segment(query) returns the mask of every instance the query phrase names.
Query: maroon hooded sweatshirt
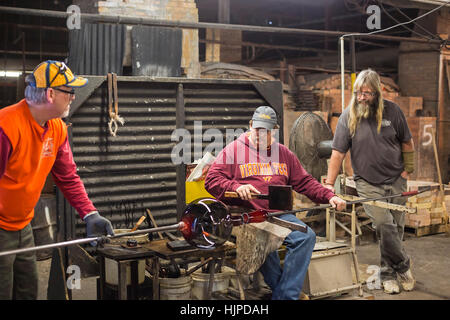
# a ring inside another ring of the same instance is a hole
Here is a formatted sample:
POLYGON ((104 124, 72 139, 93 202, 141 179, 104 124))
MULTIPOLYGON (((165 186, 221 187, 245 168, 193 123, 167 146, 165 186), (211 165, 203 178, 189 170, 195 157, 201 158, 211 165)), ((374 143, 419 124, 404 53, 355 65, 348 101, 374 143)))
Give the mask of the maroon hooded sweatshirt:
POLYGON ((257 150, 248 137, 248 133, 243 133, 240 137, 225 147, 219 154, 209 170, 205 180, 205 187, 207 191, 217 199, 229 205, 233 205, 258 209, 264 209, 268 211, 278 211, 276 210, 268 210, 269 204, 268 200, 260 199, 254 199, 250 201, 246 201, 239 199, 224 198, 225 191, 236 191, 237 188, 245 184, 250 184, 263 194, 268 194, 268 189, 269 185, 291 185, 295 191, 305 195, 314 202, 319 203, 327 203, 335 195, 330 190, 324 187, 302 167, 297 157, 287 147, 275 141, 268 150, 257 150))

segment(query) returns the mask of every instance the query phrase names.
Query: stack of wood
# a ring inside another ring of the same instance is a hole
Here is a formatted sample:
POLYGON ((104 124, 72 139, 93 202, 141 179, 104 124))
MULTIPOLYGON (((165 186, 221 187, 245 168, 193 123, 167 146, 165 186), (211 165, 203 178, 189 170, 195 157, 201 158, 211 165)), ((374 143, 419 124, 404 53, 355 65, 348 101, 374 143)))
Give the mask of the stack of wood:
POLYGON ((233 79, 256 80, 278 80, 266 72, 265 72, 252 68, 241 65, 227 63, 215 62, 202 62, 201 65, 201 78, 226 79, 233 79))
MULTIPOLYGON (((406 213, 405 220, 405 226, 411 228, 418 230, 425 230, 426 227, 435 226, 433 230, 428 227, 428 231, 422 231, 420 235, 444 232, 445 230, 445 213, 443 205, 443 202, 446 201, 446 208, 450 204, 450 188, 448 191, 449 194, 443 198, 438 188, 439 184, 435 183, 419 181, 408 181, 408 191, 412 191, 417 190, 419 186, 436 186, 436 188, 419 194, 408 199, 406 206, 411 208, 415 208, 418 212, 414 213, 406 213)), ((449 212, 448 211, 447 216, 448 218, 449 212)))

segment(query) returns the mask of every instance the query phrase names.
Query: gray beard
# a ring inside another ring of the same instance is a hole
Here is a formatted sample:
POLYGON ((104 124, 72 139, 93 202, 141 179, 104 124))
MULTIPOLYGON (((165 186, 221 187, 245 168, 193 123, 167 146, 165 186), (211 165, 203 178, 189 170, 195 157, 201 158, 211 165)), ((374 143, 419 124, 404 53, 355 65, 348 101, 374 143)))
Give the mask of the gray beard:
POLYGON ((61 118, 66 118, 69 114, 69 110, 65 111, 60 117, 61 118))
POLYGON ((356 106, 356 113, 357 119, 363 119, 361 118, 367 119, 373 115, 375 114, 375 105, 373 104, 358 103, 356 106))

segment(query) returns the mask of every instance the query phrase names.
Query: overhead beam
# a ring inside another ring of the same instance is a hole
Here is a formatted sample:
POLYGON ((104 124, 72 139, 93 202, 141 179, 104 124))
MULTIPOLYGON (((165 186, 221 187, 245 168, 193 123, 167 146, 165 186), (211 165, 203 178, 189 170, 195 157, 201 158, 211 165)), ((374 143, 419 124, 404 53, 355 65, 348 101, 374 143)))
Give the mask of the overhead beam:
MULTIPOLYGON (((296 23, 289 24, 285 24, 284 27, 298 27, 305 26, 309 25, 322 24, 326 22, 326 18, 320 18, 312 20, 304 21, 296 23)), ((350 14, 347 14, 338 16, 334 15, 330 17, 330 21, 335 21, 348 19, 357 18, 364 16, 364 14, 360 13, 354 13, 350 14)), ((396 10, 394 8, 390 8, 386 10, 389 11, 387 12, 394 11, 396 10)))
POLYGON ((68 52, 47 52, 33 51, 29 51, 9 50, 0 50, 0 54, 5 54, 20 55, 24 54, 28 56, 30 55, 35 56, 39 56, 41 55, 46 56, 65 57, 68 55, 68 52))
POLYGON ((230 22, 230 0, 217 0, 218 2, 218 22, 220 23, 224 23, 229 24, 230 22))
POLYGON ((326 53, 331 54, 337 52, 334 50, 329 50, 316 48, 304 47, 300 47, 285 45, 278 45, 259 43, 242 41, 238 42, 226 42, 214 40, 206 40, 200 39, 199 42, 202 43, 211 43, 224 45, 232 47, 257 47, 271 49, 277 49, 308 52, 326 53))
MULTIPOLYGON (((121 15, 105 15, 81 13, 80 17, 83 21, 133 25, 139 25, 158 26, 193 29, 210 29, 233 30, 237 30, 249 32, 276 33, 299 35, 318 36, 329 36, 338 38, 351 32, 300 29, 276 27, 269 27, 245 25, 227 24, 196 22, 175 21, 161 20, 140 17, 136 17, 121 15)), ((66 19, 72 15, 71 13, 57 11, 0 6, 0 12, 12 14, 49 17, 66 19)), ((361 34, 355 38, 369 38, 387 41, 429 43, 441 44, 441 40, 429 40, 420 38, 388 36, 376 34, 361 34)))

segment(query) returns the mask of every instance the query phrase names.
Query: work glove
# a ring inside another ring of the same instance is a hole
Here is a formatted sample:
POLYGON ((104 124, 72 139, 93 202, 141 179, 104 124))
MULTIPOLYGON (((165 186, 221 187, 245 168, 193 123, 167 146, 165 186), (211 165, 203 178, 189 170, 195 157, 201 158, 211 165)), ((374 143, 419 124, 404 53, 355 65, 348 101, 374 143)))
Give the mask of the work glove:
MULTIPOLYGON (((87 237, 98 237, 104 235, 109 235, 113 236, 114 234, 112 225, 110 221, 104 217, 100 216, 98 212, 94 212, 93 214, 89 214, 84 220, 86 223, 86 227, 87 237)), ((97 245, 96 241, 89 243, 94 246, 97 245)))

